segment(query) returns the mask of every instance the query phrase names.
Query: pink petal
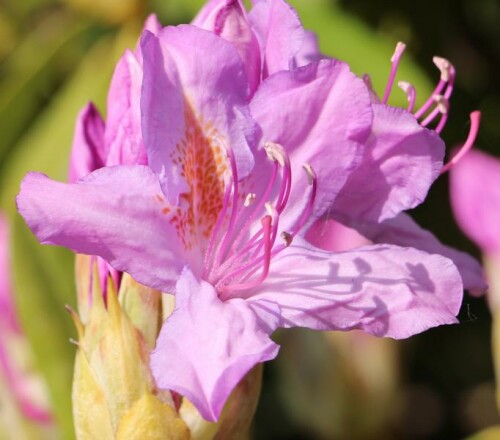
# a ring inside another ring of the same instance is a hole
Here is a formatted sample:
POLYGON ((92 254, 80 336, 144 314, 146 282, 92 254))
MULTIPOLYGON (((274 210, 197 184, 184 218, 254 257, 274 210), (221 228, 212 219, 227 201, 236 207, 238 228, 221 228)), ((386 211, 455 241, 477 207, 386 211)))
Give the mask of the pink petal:
POLYGON ((159 21, 156 15, 157 14, 150 14, 147 18, 145 22, 143 27, 143 31, 146 30, 156 35, 160 32, 163 27, 159 21))
POLYGON ((245 302, 239 299, 222 302, 213 287, 206 282, 197 280, 190 270, 186 268, 179 278, 176 289, 176 304, 174 312, 164 323, 155 349, 151 355, 151 367, 159 388, 173 390, 190 399, 204 418, 210 421, 217 420, 230 393, 247 372, 258 363, 272 359, 277 355, 278 347, 268 336, 268 323, 262 322, 245 302))
MULTIPOLYGON (((144 67, 144 78, 141 105, 143 116, 143 134, 147 149, 150 166, 160 177, 164 191, 170 203, 177 204, 180 194, 188 191, 188 181, 182 175, 182 165, 187 160, 186 151, 196 147, 211 155, 210 162, 216 162, 216 149, 232 148, 241 178, 247 175, 253 166, 253 157, 248 144, 253 139, 255 127, 246 105, 250 93, 242 61, 233 45, 209 32, 192 26, 184 26, 164 28, 158 38, 147 32, 143 35, 142 48, 144 67), (197 135, 195 144, 189 138, 197 135), (191 145, 187 149, 182 145, 191 145)), ((199 154, 193 154, 194 166, 207 169, 216 163, 197 163, 203 159, 199 154)), ((217 181, 222 176, 214 176, 217 181)))
POLYGON ((308 242, 321 249, 336 252, 340 252, 353 249, 359 247, 369 245, 373 243, 354 229, 344 225, 330 218, 321 218, 312 225, 304 236, 308 242))
POLYGON ((352 173, 334 203, 333 212, 356 220, 380 221, 393 217, 403 210, 415 207, 423 201, 431 184, 437 178, 442 167, 442 161, 444 154, 444 143, 434 132, 421 127, 411 114, 402 109, 375 104, 373 106, 374 116, 372 134, 368 142, 362 162, 358 169, 352 173))
POLYGON ((371 246, 341 253, 329 253, 313 247, 305 241, 298 239, 272 261, 270 275, 258 291, 248 297, 248 301, 257 302, 264 300, 278 304, 281 310, 282 321, 280 326, 287 327, 298 326, 321 330, 343 330, 360 329, 377 336, 387 336, 395 338, 404 338, 438 325, 456 323, 456 316, 459 310, 463 293, 460 275, 451 261, 439 255, 433 255, 414 249, 385 245, 371 246))
POLYGON ((477 150, 472 150, 450 170, 450 177, 451 202, 456 219, 462 229, 485 253, 496 254, 500 253, 500 160, 477 150))
MULTIPOLYGON (((260 86, 251 103, 251 113, 263 129, 263 141, 271 141, 281 144, 290 156, 292 167, 292 186, 289 205, 285 211, 289 219, 281 218, 283 228, 287 228, 307 201, 308 179, 303 169, 304 164, 310 164, 317 175, 318 186, 312 219, 319 216, 329 208, 350 174, 357 166, 362 154, 363 144, 369 135, 372 118, 370 99, 364 83, 351 72, 346 64, 332 60, 325 60, 291 71, 280 72, 270 77, 260 86)), ((267 168, 265 154, 255 159, 260 162, 256 169, 263 169, 267 168)), ((265 186, 266 180, 259 177, 255 182, 256 186, 265 186)))
POLYGON ((106 165, 128 165, 147 164, 147 157, 142 136, 140 106, 140 100, 142 80, 142 68, 138 59, 131 51, 126 51, 116 66, 109 90, 107 104, 107 117, 105 139, 109 151, 106 165))
POLYGON ((68 178, 70 182, 75 182, 91 172, 105 165, 107 153, 104 140, 104 122, 95 106, 89 102, 78 115, 75 130, 70 158, 68 178))
POLYGON ((75 252, 100 256, 118 270, 130 273, 139 282, 164 291, 171 290, 186 259, 190 258, 182 247, 175 228, 171 222, 172 211, 165 201, 157 178, 149 168, 144 166, 104 167, 75 184, 65 184, 53 181, 40 173, 30 173, 24 178, 17 200, 18 210, 41 243, 68 247, 75 252))
POLYGON ((263 78, 282 70, 288 70, 291 66, 294 56, 298 53, 302 46, 304 37, 304 31, 297 13, 289 4, 282 0, 257 0, 249 14, 249 20, 258 38, 261 49, 263 68, 263 78))
POLYGON ((475 295, 479 295, 485 292, 487 286, 481 265, 476 259, 466 253, 445 245, 438 240, 431 232, 421 228, 408 214, 402 213, 397 216, 380 223, 352 222, 352 226, 356 228, 359 232, 375 243, 382 244, 392 244, 404 247, 412 247, 429 253, 441 255, 453 261, 460 273, 465 289, 475 295))
POLYGON ((214 23, 216 17, 224 8, 236 3, 243 6, 239 0, 208 0, 193 19, 190 24, 201 28, 208 29, 208 23, 214 23))
POLYGON ((245 8, 241 1, 237 0, 216 0, 208 3, 204 7, 193 21, 192 24, 203 29, 209 30, 233 44, 236 48, 240 56, 244 63, 250 85, 251 93, 255 91, 260 81, 261 71, 260 48, 256 37, 248 21, 245 8))
POLYGON ((320 52, 319 47, 318 38, 316 34, 312 31, 304 30, 304 38, 300 49, 297 53, 294 58, 294 63, 295 67, 303 66, 313 62, 316 62, 326 57, 320 52))

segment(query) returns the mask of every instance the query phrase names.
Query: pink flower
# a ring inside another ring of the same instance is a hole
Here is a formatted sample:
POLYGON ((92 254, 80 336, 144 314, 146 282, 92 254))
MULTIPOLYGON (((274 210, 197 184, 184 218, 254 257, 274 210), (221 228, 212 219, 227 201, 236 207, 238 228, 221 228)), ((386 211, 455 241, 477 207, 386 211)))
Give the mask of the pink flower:
POLYGON ((500 205, 500 160, 496 158, 478 150, 471 150, 450 170, 450 196, 455 218, 461 228, 470 239, 481 249, 490 287, 488 298, 493 311, 500 305, 499 283, 500 247, 500 220, 498 212, 500 205))
POLYGON ((53 419, 46 402, 42 402, 37 392, 42 384, 40 378, 26 368, 26 360, 32 355, 27 341, 19 322, 12 295, 12 287, 10 281, 10 256, 8 243, 9 239, 9 229, 5 216, 0 212, 0 374, 4 376, 5 382, 22 413, 25 417, 39 424, 49 424, 53 419))
POLYGON ((477 150, 472 150, 450 171, 451 200, 456 219, 462 229, 476 244, 486 254, 500 256, 500 224, 498 212, 500 208, 500 163, 499 159, 477 150))
MULTIPOLYGON (((25 177, 18 199, 18 209, 41 243, 66 246, 78 252, 100 256, 118 270, 128 272, 141 283, 176 295, 176 310, 164 323, 151 362, 158 385, 189 397, 206 419, 216 421, 231 390, 255 364, 274 358, 279 348, 269 337, 276 328, 298 326, 321 330, 361 329, 375 335, 403 338, 436 325, 455 322, 462 295, 462 281, 451 260, 414 249, 387 245, 363 247, 349 252, 334 253, 315 248, 300 235, 331 208, 353 173, 361 165, 372 129, 374 110, 366 85, 349 71, 348 66, 336 60, 321 60, 296 69, 273 72, 257 85, 248 80, 246 63, 238 47, 210 32, 190 25, 144 33, 141 45, 142 58, 141 129, 148 165, 105 166, 72 184, 57 183, 35 172, 25 177)), ((440 168, 441 140, 408 118, 395 113, 393 124, 404 122, 414 141, 412 171, 419 179, 373 191, 385 209, 397 211, 422 199, 440 168)), ((379 172, 403 172, 409 158, 391 150, 395 166, 379 172)))

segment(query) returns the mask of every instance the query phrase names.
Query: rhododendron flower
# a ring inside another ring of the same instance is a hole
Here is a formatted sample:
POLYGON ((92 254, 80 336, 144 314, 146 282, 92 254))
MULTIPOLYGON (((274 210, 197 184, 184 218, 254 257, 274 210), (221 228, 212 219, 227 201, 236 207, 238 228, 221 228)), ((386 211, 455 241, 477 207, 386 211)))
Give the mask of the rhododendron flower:
MULTIPOLYGON (((352 173, 323 220, 307 235, 317 244, 333 240, 328 236, 336 233, 335 226, 329 231, 330 220, 339 221, 358 230, 373 242, 410 246, 451 258, 460 270, 465 287, 473 293, 482 293, 486 286, 479 263, 468 255, 444 245, 429 232, 421 228, 409 217, 400 211, 417 206, 426 196, 429 180, 433 180, 450 167, 451 163, 442 169, 444 145, 438 136, 446 125, 455 78, 455 69, 449 61, 435 56, 434 62, 442 74, 433 92, 421 107, 416 109, 416 90, 410 83, 402 81, 397 83, 408 96, 408 109, 398 109, 388 105, 399 64, 406 46, 399 42, 392 59, 392 67, 382 100, 372 91, 368 75, 364 79, 371 91, 373 115, 372 134, 367 140, 362 160, 356 172, 352 173), (405 191, 408 180, 415 186, 412 192, 405 191), (434 124, 434 130, 426 129, 434 124), (415 188, 420 180, 422 186, 415 188), (321 235, 314 238, 312 233, 321 235), (428 161, 423 169, 423 161, 428 161)), ((283 0, 255 0, 251 11, 247 14, 241 0, 211 0, 199 13, 192 24, 210 30, 231 42, 237 49, 245 65, 245 69, 250 81, 252 94, 259 82, 276 72, 308 64, 326 57, 320 53, 315 34, 303 28, 295 10, 283 0)), ((473 142, 478 124, 474 121, 468 146, 473 142)))
MULTIPOLYGON (((78 252, 101 256, 117 270, 129 272, 140 283, 176 294, 176 309, 164 324, 151 362, 158 385, 188 397, 208 420, 216 420, 229 393, 251 367, 276 356, 279 347, 268 337, 278 327, 303 326, 321 330, 358 328, 379 336, 405 337, 435 325, 453 323, 461 301, 462 282, 451 260, 408 248, 385 245, 336 254, 323 251, 302 240, 299 233, 327 210, 362 158, 363 148, 371 129, 372 107, 367 87, 342 62, 327 60, 269 76, 259 87, 251 101, 244 65, 234 46, 211 33, 188 25, 143 35, 142 132, 149 165, 103 167, 74 184, 57 183, 33 172, 25 178, 18 200, 19 210, 42 243, 64 245, 78 252)), ((428 135, 422 130, 423 153, 422 174, 432 176, 427 164, 437 161, 425 143, 428 135)), ((409 182, 399 192, 408 192, 404 199, 413 200, 422 184, 409 182)))

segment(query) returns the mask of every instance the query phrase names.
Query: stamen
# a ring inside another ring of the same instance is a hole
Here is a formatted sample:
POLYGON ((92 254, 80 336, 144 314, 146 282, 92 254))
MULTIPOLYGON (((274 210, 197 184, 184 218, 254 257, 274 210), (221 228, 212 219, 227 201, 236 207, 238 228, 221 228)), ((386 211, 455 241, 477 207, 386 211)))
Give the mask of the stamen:
POLYGON ((440 70, 441 74, 441 80, 447 82, 450 80, 450 76, 452 72, 453 67, 450 62, 446 59, 441 57, 435 56, 434 55, 433 60, 433 61, 437 68, 440 70))
POLYGON ((436 66, 441 72, 440 79, 435 89, 420 109, 415 112, 415 116, 418 120, 420 118, 430 109, 434 102, 434 96, 438 95, 442 95, 449 99, 452 93, 455 76, 455 70, 452 64, 447 60, 443 58, 439 57, 434 57, 433 61, 436 66), (448 82, 448 86, 444 94, 442 92, 448 82))
POLYGON ((279 221, 279 214, 276 208, 269 202, 268 202, 264 205, 266 206, 266 210, 271 217, 272 221, 272 225, 271 242, 271 247, 273 246, 277 236, 277 232, 279 221))
POLYGON ((280 193, 276 204, 276 208, 280 214, 283 210, 288 200, 291 187, 290 183, 291 181, 291 168, 289 156, 281 145, 273 142, 267 141, 263 146, 267 154, 270 159, 279 163, 283 170, 283 176, 280 193))
MULTIPOLYGON (((252 213, 247 219, 240 232, 233 243, 232 249, 237 249, 240 245, 245 233, 253 222, 256 216, 261 215, 261 210, 265 201, 269 199, 273 188, 277 179, 278 166, 282 166, 282 177, 281 186, 276 205, 276 209, 280 215, 288 200, 291 187, 291 167, 289 157, 281 145, 270 141, 266 141, 263 146, 269 159, 275 163, 272 176, 264 193, 260 198, 259 202, 252 213)), ((248 243, 244 248, 248 248, 248 243)), ((243 252, 239 250, 238 254, 243 252)))
POLYGON ((224 174, 225 193, 223 202, 223 206, 220 212, 215 226, 212 232, 207 250, 205 254, 204 263, 204 276, 207 278, 210 271, 211 262, 214 256, 213 254, 215 243, 219 234, 219 232, 226 217, 227 211, 229 204, 231 193, 232 185, 231 180, 232 180, 231 176, 229 172, 224 174))
POLYGON ((236 215, 238 211, 238 177, 235 158, 234 153, 230 147, 226 149, 230 164, 231 168, 232 180, 232 197, 231 212, 228 226, 223 237, 222 243, 221 243, 216 252, 214 266, 218 267, 226 251, 230 246, 234 225, 235 225, 236 215))
POLYGON ((411 113, 413 110, 415 105, 416 99, 416 90, 414 86, 410 83, 405 81, 398 81, 398 86, 404 91, 407 96, 408 103, 407 111, 411 113))
MULTIPOLYGON (((308 177, 309 183, 312 187, 308 203, 306 207, 302 213, 300 218, 294 227, 292 232, 283 232, 280 236, 284 239, 284 243, 274 248, 271 253, 271 258, 277 255, 283 250, 290 245, 294 238, 300 230, 307 222, 313 210, 315 200, 317 191, 317 177, 315 172, 313 168, 308 164, 304 164, 303 167, 308 177)), ((261 261, 262 257, 258 260, 261 261)))
POLYGON ((441 174, 442 174, 448 171, 462 159, 465 155, 473 146, 477 136, 480 124, 481 114, 479 111, 475 111, 470 114, 470 119, 471 125, 468 136, 464 144, 458 152, 441 170, 441 174))
POLYGON ((436 133, 440 134, 444 127, 447 121, 449 112, 449 102, 444 96, 442 97, 438 95, 436 98, 437 106, 438 109, 441 114, 442 115, 440 120, 435 129, 436 133))
POLYGON ((303 169, 305 170, 308 180, 308 184, 311 185, 313 185, 314 184, 316 179, 316 175, 311 165, 306 163, 306 164, 303 165, 303 169))
POLYGON ((449 102, 444 96, 440 95, 436 95, 435 94, 434 99, 437 105, 438 110, 443 114, 447 114, 449 110, 449 102))
POLYGON ((285 165, 285 158, 284 151, 281 145, 278 144, 270 141, 266 141, 263 145, 263 147, 269 159, 273 161, 278 161, 281 166, 284 167, 285 165))
POLYGON ((292 238, 297 234, 307 221, 313 211, 314 203, 316 197, 317 189, 317 177, 314 169, 307 163, 302 166, 308 176, 308 182, 312 187, 308 203, 305 210, 303 211, 299 220, 295 226, 292 232, 292 238))
MULTIPOLYGON (((308 176, 308 183, 312 186, 310 195, 308 203, 294 227, 292 231, 286 237, 291 242, 303 226, 306 224, 312 213, 317 192, 317 177, 314 169, 307 163, 302 166, 308 176)), ((276 253, 280 252, 283 249, 288 246, 287 244, 287 240, 285 240, 285 244, 278 248, 276 253)))
POLYGON ((382 101, 383 104, 387 104, 394 82, 401 58, 405 50, 406 46, 403 42, 398 42, 396 46, 395 51, 391 59, 392 65, 391 70, 385 91, 382 101))
POLYGON ((441 95, 436 95, 432 97, 436 105, 435 109, 419 124, 424 127, 428 125, 441 113, 442 117, 438 125, 435 130, 436 132, 440 133, 446 122, 449 109, 449 101, 445 96, 441 95))
POLYGON ((248 207, 254 203, 256 196, 256 194, 254 193, 250 193, 245 196, 244 206, 247 207, 248 207))
MULTIPOLYGON (((260 260, 255 260, 263 247, 263 241, 259 239, 263 233, 262 227, 258 232, 256 232, 246 245, 222 264, 217 274, 218 275, 223 274, 233 266, 241 265, 242 261, 251 261, 251 263, 244 266, 228 275, 223 275, 221 282, 229 278, 234 278, 235 275, 248 271, 252 267, 260 260)), ((279 215, 275 207, 269 202, 265 202, 265 208, 272 220, 271 243, 271 248, 274 244, 276 239, 279 220, 279 215)))
MULTIPOLYGON (((254 221, 255 217, 261 214, 261 210, 264 204, 266 199, 268 199, 277 178, 279 164, 276 160, 274 163, 273 170, 267 186, 263 194, 260 199, 259 203, 254 208, 251 214, 248 216, 238 234, 233 242, 232 249, 237 249, 240 245, 246 233, 254 221)), ((253 243, 257 237, 260 233, 255 234, 247 245, 253 243)), ((242 211, 240 215, 245 215, 242 211)), ((226 263, 223 264, 226 266, 226 263)))
POLYGON ((249 282, 237 284, 226 286, 222 286, 221 289, 226 292, 230 292, 244 290, 252 288, 260 284, 264 281, 267 276, 269 272, 270 263, 271 259, 271 250, 272 246, 271 239, 271 227, 272 221, 271 216, 267 215, 261 219, 261 222, 264 233, 263 241, 264 243, 264 254, 262 270, 260 276, 256 279, 249 282))

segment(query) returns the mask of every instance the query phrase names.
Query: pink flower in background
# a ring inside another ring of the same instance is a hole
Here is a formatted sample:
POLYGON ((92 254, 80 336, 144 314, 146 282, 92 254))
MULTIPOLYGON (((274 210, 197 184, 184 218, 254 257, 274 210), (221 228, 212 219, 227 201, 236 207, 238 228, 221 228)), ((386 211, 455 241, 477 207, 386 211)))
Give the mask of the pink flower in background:
POLYGON ((29 371, 30 349, 25 336, 22 332, 13 300, 10 278, 9 228, 5 216, 0 212, 0 373, 4 378, 7 385, 23 416, 37 423, 49 425, 52 421, 52 416, 48 408, 48 404, 43 399, 41 379, 33 371, 29 371))
POLYGON ((457 222, 470 239, 486 254, 500 256, 500 159, 477 150, 472 150, 450 171, 450 179, 451 201, 457 222))
MULTIPOLYGON (((414 249, 387 245, 363 247, 351 252, 333 253, 320 250, 300 238, 304 230, 327 211, 364 157, 364 148, 372 130, 373 112, 369 93, 364 83, 353 75, 345 64, 332 60, 319 61, 303 67, 271 74, 253 92, 238 48, 210 32, 191 26, 181 26, 144 34, 141 45, 143 70, 141 105, 142 131, 148 165, 121 165, 102 168, 72 184, 54 182, 34 172, 24 178, 17 208, 42 243, 66 246, 78 252, 100 256, 118 270, 128 272, 141 283, 176 295, 176 309, 164 324, 151 360, 158 386, 186 395, 208 420, 216 420, 230 391, 255 364, 275 357, 279 348, 269 337, 277 327, 301 326, 321 330, 348 330, 357 328, 376 335, 403 338, 436 325, 455 322, 462 295, 462 282, 451 260, 414 249)), ((422 197, 440 168, 441 140, 415 123, 406 121, 415 142, 415 161, 421 176, 381 195, 381 199, 397 193, 395 207, 405 206, 422 197)), ((408 159, 393 152, 396 171, 402 172, 408 159)))
POLYGON ((450 194, 453 211, 458 224, 468 237, 481 249, 488 274, 488 280, 490 284, 489 297, 490 305, 496 310, 500 304, 500 285, 499 281, 500 249, 500 160, 483 152, 476 150, 471 150, 450 170, 450 194))

